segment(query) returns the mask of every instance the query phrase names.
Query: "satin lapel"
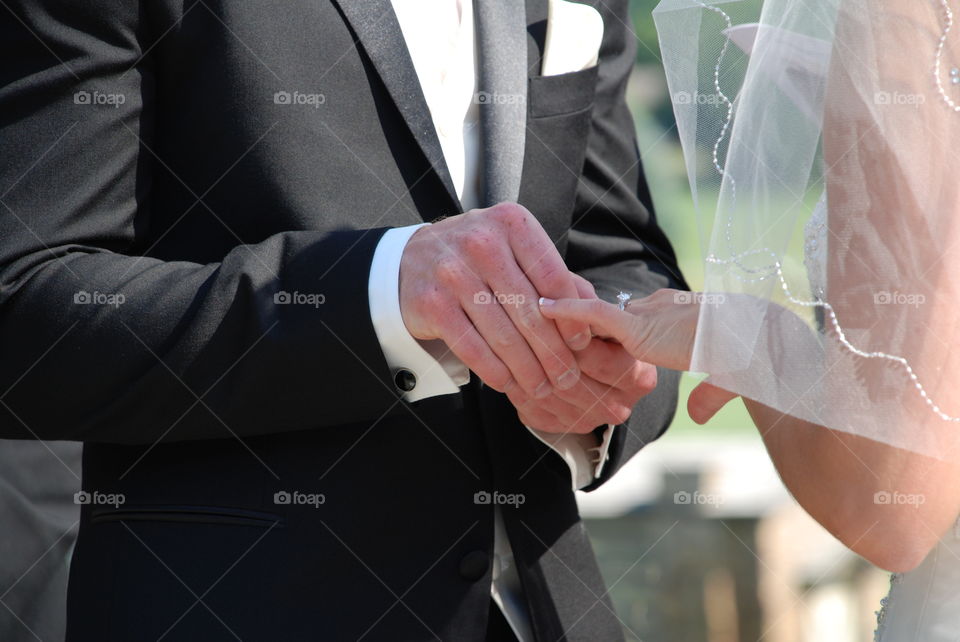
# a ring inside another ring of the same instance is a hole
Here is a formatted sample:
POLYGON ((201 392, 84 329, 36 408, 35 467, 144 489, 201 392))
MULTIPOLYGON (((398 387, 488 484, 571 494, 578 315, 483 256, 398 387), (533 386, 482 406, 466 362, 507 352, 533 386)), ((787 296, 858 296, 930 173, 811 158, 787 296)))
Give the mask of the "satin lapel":
POLYGON ((482 133, 484 181, 484 205, 488 206, 503 201, 516 201, 519 195, 526 130, 527 66, 527 27, 525 2, 515 0, 475 0, 475 8, 479 64, 480 114, 482 133))
POLYGON ((360 45, 369 57, 419 146, 443 183, 450 197, 459 209, 460 205, 449 171, 445 162, 442 149, 411 58, 390 0, 334 0, 339 7, 357 36, 360 45))

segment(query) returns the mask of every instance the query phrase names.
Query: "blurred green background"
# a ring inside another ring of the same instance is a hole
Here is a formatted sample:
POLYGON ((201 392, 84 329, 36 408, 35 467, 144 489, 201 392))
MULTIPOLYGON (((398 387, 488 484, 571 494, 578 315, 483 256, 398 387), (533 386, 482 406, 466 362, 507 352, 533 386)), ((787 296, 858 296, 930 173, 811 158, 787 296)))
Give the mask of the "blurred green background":
MULTIPOLYGON (((660 49, 652 13, 660 0, 631 0, 631 14, 638 41, 637 61, 628 96, 636 124, 638 143, 660 224, 671 240, 684 274, 692 289, 701 289, 703 282, 703 250, 700 244, 700 232, 678 137, 671 103, 661 62, 660 49)), ((741 402, 737 400, 718 414, 709 424, 711 431, 753 432, 754 428, 741 402)), ((669 433, 705 430, 692 422, 681 407, 669 433)), ((685 374, 681 384, 681 405, 685 402, 690 391, 702 377, 685 374)), ((758 1, 750 0, 749 4, 760 5, 758 1)), ((720 26, 719 18, 712 19, 720 26)))

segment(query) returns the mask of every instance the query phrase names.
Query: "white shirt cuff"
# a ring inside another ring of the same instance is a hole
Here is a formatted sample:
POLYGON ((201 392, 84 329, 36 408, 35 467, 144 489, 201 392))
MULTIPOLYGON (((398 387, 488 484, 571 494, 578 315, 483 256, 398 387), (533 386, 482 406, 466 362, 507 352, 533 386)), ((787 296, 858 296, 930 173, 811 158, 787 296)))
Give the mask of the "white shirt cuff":
MULTIPOLYGON (((390 229, 384 234, 375 250, 371 266, 368 287, 369 308, 372 322, 387 364, 394 374, 404 369, 414 375, 414 387, 403 395, 404 401, 413 402, 435 396, 458 393, 470 380, 470 371, 440 340, 421 341, 414 338, 403 323, 399 300, 399 272, 403 251, 414 232, 428 223, 390 229)), ((558 454, 569 466, 574 490, 587 486, 600 476, 607 459, 614 427, 610 424, 604 431, 599 445, 594 434, 553 434, 528 428, 532 434, 558 454)))
POLYGON ((573 490, 584 488, 601 476, 605 464, 609 458, 609 450, 615 426, 611 424, 604 430, 600 445, 593 433, 582 434, 568 433, 549 433, 526 427, 532 434, 558 454, 563 459, 570 469, 573 490))
POLYGON ((399 295, 399 275, 401 259, 407 243, 414 232, 428 223, 391 229, 384 234, 378 244, 372 260, 368 285, 369 308, 372 322, 385 359, 393 374, 405 369, 414 375, 413 388, 402 395, 405 401, 412 402, 435 396, 458 393, 459 387, 469 382, 470 373, 466 366, 440 340, 430 341, 419 341, 411 335, 404 324, 400 308, 399 295))

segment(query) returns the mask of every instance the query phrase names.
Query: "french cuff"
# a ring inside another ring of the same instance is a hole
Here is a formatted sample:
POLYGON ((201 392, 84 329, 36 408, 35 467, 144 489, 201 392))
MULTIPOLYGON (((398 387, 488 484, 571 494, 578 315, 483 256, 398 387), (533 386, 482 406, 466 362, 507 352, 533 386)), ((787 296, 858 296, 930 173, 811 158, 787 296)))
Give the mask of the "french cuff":
POLYGON ((581 434, 567 433, 549 433, 526 427, 533 435, 559 455, 568 466, 570 470, 573 490, 577 490, 588 486, 601 476, 604 467, 609 458, 609 450, 615 428, 614 424, 610 424, 604 429, 599 445, 594 433, 581 434))
POLYGON ((428 223, 390 229, 382 236, 373 255, 368 286, 369 309, 372 323, 386 361, 394 377, 394 385, 408 403, 435 396, 458 393, 461 386, 469 382, 470 374, 468 369, 447 347, 443 341, 419 341, 410 334, 403 321, 399 299, 399 275, 401 259, 406 245, 413 233, 428 223))

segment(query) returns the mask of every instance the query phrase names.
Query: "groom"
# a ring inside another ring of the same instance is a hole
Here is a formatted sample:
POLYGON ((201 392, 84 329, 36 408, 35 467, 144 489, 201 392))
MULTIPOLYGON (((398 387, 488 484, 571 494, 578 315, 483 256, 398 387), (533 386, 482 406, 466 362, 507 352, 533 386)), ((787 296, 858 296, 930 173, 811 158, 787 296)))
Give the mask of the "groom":
POLYGON ((623 94, 636 51, 625 0, 580 4, 550 0, 319 0, 308 3, 104 2, 13 2, 0 30, 6 73, 0 96, 0 195, 0 355, 2 437, 85 441, 82 521, 69 582, 68 640, 615 640, 623 637, 576 509, 573 488, 596 488, 667 426, 675 406, 677 376, 631 359, 620 347, 591 338, 589 328, 548 322, 538 313, 537 297, 638 295, 683 285, 672 250, 655 220, 623 94))

